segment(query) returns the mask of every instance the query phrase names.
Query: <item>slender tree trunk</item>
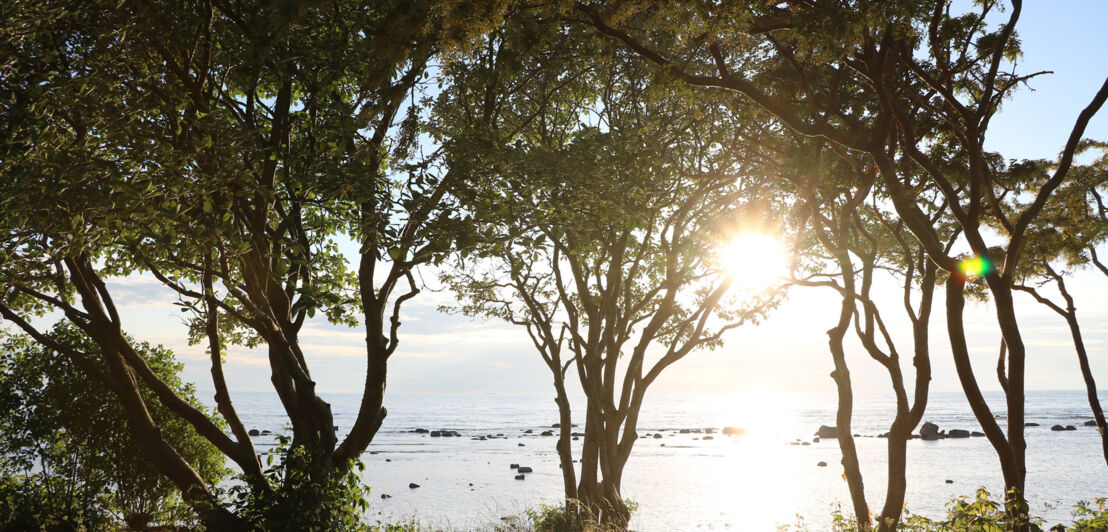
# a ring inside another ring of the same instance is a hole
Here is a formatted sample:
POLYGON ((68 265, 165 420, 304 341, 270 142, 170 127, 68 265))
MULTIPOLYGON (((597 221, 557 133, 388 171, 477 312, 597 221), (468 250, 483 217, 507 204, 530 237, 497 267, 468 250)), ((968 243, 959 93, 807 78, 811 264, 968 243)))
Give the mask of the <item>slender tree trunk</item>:
POLYGON ((1097 392, 1096 383, 1091 370, 1086 349, 1077 319, 1075 311, 1070 311, 1066 316, 1066 320, 1069 326, 1077 355, 1087 394, 1087 398, 1096 423, 1102 446, 1102 453, 1108 465, 1108 425, 1106 425, 1105 418, 1097 392))
POLYGON ((571 405, 565 389, 564 380, 560 375, 556 374, 555 381, 556 397, 555 401, 559 409, 559 439, 556 445, 562 472, 566 512, 576 512, 576 502, 578 498, 576 477, 571 444, 572 432, 572 416, 571 405))
POLYGON ((590 520, 600 518, 598 470, 600 450, 602 443, 602 430, 593 419, 598 416, 594 411, 596 407, 594 399, 587 399, 586 414, 585 435, 582 442, 581 459, 581 471, 577 491, 578 500, 581 508, 585 513, 583 517, 590 520))
POLYGON ((878 524, 878 531, 896 531, 903 508, 906 488, 905 472, 906 468, 906 446, 910 433, 899 427, 895 427, 888 435, 888 481, 885 501, 878 524))
MULTIPOLYGON (((1016 455, 990 410, 982 394, 973 372, 966 340, 963 319, 965 301, 964 292, 964 281, 954 274, 947 281, 946 299, 947 311, 947 324, 953 357, 961 385, 972 410, 987 438, 994 448, 999 460, 1005 484, 1006 496, 1006 504, 1010 513, 1018 515, 1022 500, 1023 486, 1023 469, 1016 463, 1016 455)), ((1024 530, 1027 526, 1018 522, 1013 524, 1017 530, 1024 530)), ((1007 423, 1013 423, 1010 417, 1007 423)))
POLYGON ((1009 489, 1015 488, 1015 497, 1021 501, 1024 497, 1024 484, 1026 473, 1025 455, 1026 451, 1025 430, 1025 361, 1026 355, 1025 346, 1022 340, 1015 314, 1011 288, 1006 282, 990 283, 997 314, 997 319, 1009 353, 1008 361, 1007 424, 1008 442, 1016 475, 1013 484, 1009 489))
MULTIPOLYGON (((828 331, 830 348, 835 368, 831 375, 836 384, 838 398, 836 419, 837 439, 843 456, 841 462, 843 466, 857 522, 860 530, 869 530, 871 523, 868 506, 865 499, 864 486, 855 444, 851 430, 851 425, 853 398, 849 371, 846 365, 843 343, 846 327, 841 325, 828 331)), ((845 310, 848 303, 844 300, 844 311, 849 315, 849 311, 845 310)))

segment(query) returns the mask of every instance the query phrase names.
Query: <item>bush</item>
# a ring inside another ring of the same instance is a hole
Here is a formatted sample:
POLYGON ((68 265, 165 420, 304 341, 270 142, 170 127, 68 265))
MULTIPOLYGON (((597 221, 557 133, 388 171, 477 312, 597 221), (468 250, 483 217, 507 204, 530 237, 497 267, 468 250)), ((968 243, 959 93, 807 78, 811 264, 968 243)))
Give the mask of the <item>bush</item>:
MULTIPOLYGON (((125 411, 107 386, 76 368, 68 358, 19 335, 0 343, 0 461, 0 530, 101 530, 123 521, 131 529, 142 530, 152 526, 190 524, 194 516, 174 486, 148 462, 128 431, 125 411)), ((151 415, 167 440, 212 484, 227 476, 224 457, 186 423, 163 407, 147 388, 141 390, 151 415)), ((175 361, 171 350, 139 342, 134 348, 166 383, 194 406, 200 407, 192 386, 179 380, 180 364, 175 361)), ((99 349, 75 327, 64 324, 55 326, 50 334, 55 341, 77 348, 99 363, 99 349)))
MULTIPOLYGON (((934 520, 905 511, 898 530, 909 532, 939 532, 955 530, 969 532, 1002 532, 1015 529, 1015 519, 1007 514, 1003 501, 995 501, 986 489, 980 487, 972 499, 967 496, 959 497, 948 503, 948 512, 945 519, 934 520)), ((1057 531, 1091 532, 1108 530, 1108 499, 1098 498, 1091 502, 1080 502, 1075 506, 1074 521, 1070 526, 1056 525, 1048 530, 1057 531)), ((833 529, 837 532, 857 532, 857 524, 852 517, 836 510, 833 515, 833 529)), ((1043 532, 1043 520, 1027 513, 1027 505, 1024 503, 1024 512, 1019 518, 1028 522, 1030 532, 1043 532)), ((803 525, 793 527, 782 527, 781 530, 804 530, 803 525)))
MULTIPOLYGON (((320 531, 352 532, 357 531, 377 531, 362 520, 368 506, 369 487, 364 484, 359 475, 365 466, 358 460, 342 471, 331 468, 314 469, 313 462, 302 447, 290 447, 288 437, 278 435, 278 445, 267 455, 265 475, 270 491, 253 490, 243 481, 229 490, 236 512, 257 529, 269 532, 320 531)), ((384 528, 386 532, 405 529, 401 528, 384 528)))

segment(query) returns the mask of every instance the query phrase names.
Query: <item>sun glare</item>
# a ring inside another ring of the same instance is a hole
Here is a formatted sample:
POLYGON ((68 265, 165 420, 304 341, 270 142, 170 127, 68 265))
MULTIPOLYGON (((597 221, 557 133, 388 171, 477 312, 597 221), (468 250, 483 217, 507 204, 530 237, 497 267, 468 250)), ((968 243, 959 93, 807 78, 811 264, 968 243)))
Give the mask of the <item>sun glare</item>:
POLYGON ((787 275, 789 264, 788 255, 784 243, 774 236, 762 233, 744 232, 737 235, 720 250, 718 259, 733 281, 735 288, 746 291, 757 291, 766 289, 776 284, 787 275))

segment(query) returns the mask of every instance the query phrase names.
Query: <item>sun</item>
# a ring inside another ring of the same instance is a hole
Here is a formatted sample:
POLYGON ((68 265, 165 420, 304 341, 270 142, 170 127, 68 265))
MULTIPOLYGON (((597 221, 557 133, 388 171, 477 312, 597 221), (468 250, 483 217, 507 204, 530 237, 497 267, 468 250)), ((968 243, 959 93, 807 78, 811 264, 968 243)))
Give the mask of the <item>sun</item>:
POLYGON ((717 259, 730 277, 735 288, 745 291, 761 291, 779 284, 788 273, 790 264, 789 255, 784 244, 779 238, 765 233, 743 232, 738 234, 720 248, 717 259))

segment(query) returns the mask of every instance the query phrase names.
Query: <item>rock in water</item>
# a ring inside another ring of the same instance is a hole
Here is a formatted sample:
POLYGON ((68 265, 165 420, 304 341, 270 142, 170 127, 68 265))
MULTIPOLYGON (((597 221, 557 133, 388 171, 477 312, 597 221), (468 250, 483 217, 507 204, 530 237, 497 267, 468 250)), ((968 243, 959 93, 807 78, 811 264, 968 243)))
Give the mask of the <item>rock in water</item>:
POLYGON ((950 438, 966 438, 970 437, 970 432, 966 430, 958 429, 952 429, 947 432, 947 436, 950 438))
POLYGON ((1084 423, 1084 426, 1097 426, 1097 424, 1095 420, 1089 420, 1084 423))
POLYGON ((512 463, 514 464, 510 464, 510 469, 517 469, 519 468, 519 464, 512 463))
POLYGON ((412 489, 420 488, 421 486, 418 484, 413 482, 409 484, 409 488, 412 489))
POLYGON ((518 474, 513 477, 517 480, 523 480, 526 478, 524 474, 518 474))
POLYGON ((824 461, 821 461, 817 463, 818 468, 819 467, 826 467, 827 465, 828 464, 824 461))
POLYGON ((528 466, 521 466, 517 468, 517 469, 519 473, 529 473, 533 472, 532 468, 528 466))
POLYGON ((821 438, 837 438, 837 428, 833 426, 821 425, 817 431, 815 435, 821 438))
POLYGON ((249 436, 258 436, 262 433, 257 429, 250 429, 248 432, 249 436))
POLYGON ((735 427, 728 426, 724 428, 722 432, 724 435, 733 436, 743 435, 747 433, 746 429, 735 427))
POLYGON ((661 439, 663 436, 661 434, 655 433, 653 436, 654 439, 661 439))
POLYGON ((1031 422, 1025 423, 1024 427, 1036 427, 1040 426, 1040 424, 1031 422))
POLYGON ((1064 431, 1065 429, 1066 428, 1061 425, 1056 425, 1058 424, 1051 426, 1051 431, 1064 431))
POLYGON ((925 422, 921 427, 919 433, 921 439, 928 441, 932 441, 940 439, 941 437, 938 426, 930 422, 925 422))

